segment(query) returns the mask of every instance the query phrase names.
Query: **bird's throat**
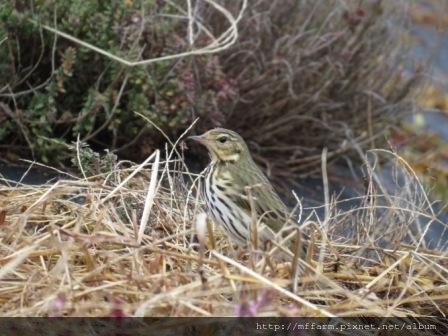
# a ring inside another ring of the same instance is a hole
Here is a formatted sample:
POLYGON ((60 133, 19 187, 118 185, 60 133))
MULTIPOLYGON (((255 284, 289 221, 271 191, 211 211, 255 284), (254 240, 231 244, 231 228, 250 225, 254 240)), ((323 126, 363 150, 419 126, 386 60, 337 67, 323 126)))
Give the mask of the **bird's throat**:
POLYGON ((211 162, 214 163, 222 162, 223 163, 233 163, 237 162, 240 158, 240 154, 238 153, 228 154, 228 155, 221 153, 216 152, 218 151, 211 150, 210 152, 211 162))

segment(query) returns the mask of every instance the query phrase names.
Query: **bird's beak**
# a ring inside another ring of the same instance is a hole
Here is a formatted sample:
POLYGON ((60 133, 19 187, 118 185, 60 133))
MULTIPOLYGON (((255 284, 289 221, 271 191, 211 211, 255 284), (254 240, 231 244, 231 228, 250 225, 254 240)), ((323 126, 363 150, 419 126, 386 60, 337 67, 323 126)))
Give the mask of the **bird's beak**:
POLYGON ((190 136, 186 139, 191 140, 193 140, 200 143, 200 144, 205 145, 208 143, 208 140, 201 135, 197 135, 195 136, 190 136))

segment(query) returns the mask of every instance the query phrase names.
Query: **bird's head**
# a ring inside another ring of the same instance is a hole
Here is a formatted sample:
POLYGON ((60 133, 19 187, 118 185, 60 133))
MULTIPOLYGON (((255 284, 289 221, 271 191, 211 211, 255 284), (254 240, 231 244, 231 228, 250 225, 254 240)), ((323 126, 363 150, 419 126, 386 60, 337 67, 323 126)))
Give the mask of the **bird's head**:
POLYGON ((244 140, 240 135, 233 131, 221 128, 216 128, 210 130, 199 136, 191 136, 188 138, 198 142, 206 147, 213 163, 219 161, 226 162, 235 162, 249 158, 250 156, 248 148, 244 140))

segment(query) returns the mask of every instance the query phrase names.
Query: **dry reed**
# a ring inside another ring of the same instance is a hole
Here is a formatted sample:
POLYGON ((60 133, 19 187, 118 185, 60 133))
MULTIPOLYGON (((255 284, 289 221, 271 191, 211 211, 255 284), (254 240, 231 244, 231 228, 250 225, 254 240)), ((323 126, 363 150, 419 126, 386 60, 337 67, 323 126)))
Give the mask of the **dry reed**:
POLYGON ((448 312, 448 257, 441 245, 431 250, 426 247, 424 237, 433 225, 441 225, 416 177, 403 160, 391 152, 376 151, 364 156, 370 182, 361 206, 344 211, 338 209, 338 201, 328 195, 324 219, 316 215, 303 220, 303 226, 311 238, 312 261, 301 262, 303 271, 291 282, 291 262, 275 262, 265 253, 252 264, 246 250, 235 251, 217 227, 212 234, 207 232, 200 199, 194 196, 194 187, 198 182, 197 176, 189 172, 178 156, 167 154, 168 160, 158 160, 161 154, 157 151, 140 165, 120 161, 110 173, 84 178, 70 178, 43 185, 26 185, 2 178, 0 189, 0 316, 292 316, 445 316, 448 312), (393 191, 385 188, 372 155, 388 157, 394 168, 394 175, 400 187, 393 191))

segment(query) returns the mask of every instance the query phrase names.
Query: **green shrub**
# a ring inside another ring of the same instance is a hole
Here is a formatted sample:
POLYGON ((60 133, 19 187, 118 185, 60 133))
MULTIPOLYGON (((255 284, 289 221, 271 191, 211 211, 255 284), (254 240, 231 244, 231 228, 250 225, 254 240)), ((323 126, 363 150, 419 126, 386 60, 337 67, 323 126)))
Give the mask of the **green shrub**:
MULTIPOLYGON (((83 141, 89 141, 94 148, 111 148, 118 149, 136 139, 153 146, 160 145, 162 139, 159 134, 147 132, 146 123, 133 112, 138 112, 147 116, 170 135, 174 135, 185 128, 189 121, 189 107, 185 103, 178 78, 178 63, 164 62, 145 67, 128 68, 92 51, 40 28, 40 23, 49 25, 114 54, 133 60, 139 57, 153 57, 172 53, 184 46, 177 45, 179 24, 172 20, 168 22, 157 16, 157 12, 169 13, 172 9, 167 5, 159 5, 154 1, 145 1, 143 5, 129 1, 114 1, 104 2, 75 0, 70 2, 36 1, 32 3, 12 2, 2 5, 0 13, 1 23, 0 35, 9 37, 0 46, 0 98, 12 112, 6 122, 0 125, 0 142, 15 144, 22 149, 21 154, 32 153, 36 159, 55 164, 64 162, 68 157, 67 145, 76 140, 78 133, 83 141), (15 123, 21 125, 21 131, 11 126, 15 123), (143 10, 148 16, 142 17, 143 10)), ((127 147, 125 155, 136 159, 146 154, 142 146, 127 147)))
MULTIPOLYGON (((350 150, 355 142, 363 146, 371 145, 373 137, 378 145, 379 137, 389 125, 397 122, 408 108, 407 98, 418 73, 405 78, 402 65, 404 50, 390 26, 400 26, 403 17, 390 3, 384 4, 380 1, 348 1, 346 7, 336 0, 316 2, 291 0, 250 2, 239 25, 239 40, 234 46, 217 54, 176 59, 137 67, 127 67, 102 55, 40 28, 41 22, 129 60, 147 59, 188 50, 186 20, 173 20, 187 4, 183 1, 111 1, 76 0, 69 2, 42 1, 26 2, 10 2, 0 7, 1 35, 9 38, 0 45, 0 98, 9 111, 0 127, 0 142, 14 145, 22 154, 32 152, 36 159, 56 163, 66 161, 69 153, 67 145, 76 140, 78 135, 95 150, 108 148, 127 158, 139 160, 166 141, 161 135, 134 112, 142 113, 174 139, 198 116, 197 133, 217 125, 235 129, 247 139, 256 159, 274 176, 290 176, 310 171, 319 166, 322 148, 327 146, 330 158, 350 150)), ((204 2, 198 1, 194 12, 215 36, 229 28, 226 18, 204 2)), ((241 8, 241 1, 227 0, 219 3, 236 16, 241 8)), ((196 26, 196 46, 204 46, 211 40, 196 26)))

